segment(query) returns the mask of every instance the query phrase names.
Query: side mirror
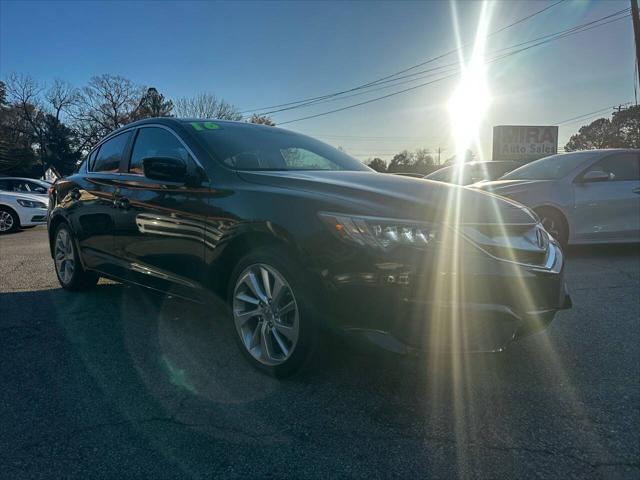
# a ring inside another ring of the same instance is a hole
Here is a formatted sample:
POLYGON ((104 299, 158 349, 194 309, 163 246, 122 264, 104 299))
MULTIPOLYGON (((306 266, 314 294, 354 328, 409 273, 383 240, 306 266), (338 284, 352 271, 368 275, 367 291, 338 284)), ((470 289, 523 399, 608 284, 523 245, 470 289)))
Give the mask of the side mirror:
POLYGON ((172 182, 185 183, 187 178, 187 166, 185 162, 179 158, 169 157, 147 157, 142 160, 144 176, 150 179, 154 180, 172 182))
POLYGON ((601 182, 606 181, 613 180, 614 176, 612 173, 608 173, 600 170, 594 170, 590 171, 583 175, 582 180, 584 182, 601 182))

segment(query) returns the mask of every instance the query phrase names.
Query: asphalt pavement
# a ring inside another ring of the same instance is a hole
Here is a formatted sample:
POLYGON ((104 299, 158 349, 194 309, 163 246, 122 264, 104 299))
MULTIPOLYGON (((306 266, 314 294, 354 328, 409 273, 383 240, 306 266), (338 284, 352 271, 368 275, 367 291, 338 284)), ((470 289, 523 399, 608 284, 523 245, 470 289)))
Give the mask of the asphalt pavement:
POLYGON ((640 478, 640 246, 573 248, 567 252, 567 280, 574 304, 573 310, 560 312, 547 332, 525 339, 500 355, 401 357, 377 352, 343 341, 329 342, 313 370, 288 381, 275 380, 255 372, 242 358, 232 338, 231 321, 224 305, 201 306, 102 280, 94 291, 74 294, 62 290, 57 283, 43 227, 0 237, 0 478, 285 478, 640 478))

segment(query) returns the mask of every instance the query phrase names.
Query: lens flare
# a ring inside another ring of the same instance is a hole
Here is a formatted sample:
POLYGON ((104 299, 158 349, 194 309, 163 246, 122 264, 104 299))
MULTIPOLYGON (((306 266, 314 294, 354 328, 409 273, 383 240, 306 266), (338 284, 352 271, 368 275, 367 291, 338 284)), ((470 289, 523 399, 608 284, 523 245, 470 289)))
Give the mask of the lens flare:
MULTIPOLYGON (((448 104, 453 139, 455 143, 456 159, 458 163, 464 162, 469 148, 473 145, 479 146, 479 137, 478 132, 491 100, 486 74, 485 56, 487 31, 490 23, 492 4, 485 1, 482 6, 472 53, 468 63, 464 60, 460 37, 455 3, 451 4, 454 23, 454 29, 460 49, 460 58, 461 78, 450 98, 448 104)), ((481 148, 476 150, 481 154, 481 148)))

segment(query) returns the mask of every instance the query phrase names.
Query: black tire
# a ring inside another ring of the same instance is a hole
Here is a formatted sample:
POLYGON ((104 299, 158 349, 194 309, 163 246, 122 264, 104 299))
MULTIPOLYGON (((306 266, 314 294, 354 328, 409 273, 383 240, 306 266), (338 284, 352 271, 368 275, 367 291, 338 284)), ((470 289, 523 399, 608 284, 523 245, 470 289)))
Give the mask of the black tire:
POLYGON ((228 287, 228 302, 232 311, 233 333, 241 352, 253 367, 262 372, 274 377, 282 378, 291 376, 305 368, 309 363, 317 347, 319 334, 317 316, 313 291, 306 282, 302 269, 285 250, 277 247, 260 247, 244 256, 239 260, 230 276, 228 287), (247 270, 256 265, 265 265, 277 271, 287 283, 297 307, 298 329, 298 338, 293 350, 288 358, 278 365, 266 365, 252 355, 245 343, 236 324, 234 309, 234 295, 238 282, 247 270))
POLYGON ((0 206, 0 222, 2 222, 2 228, 0 228, 0 234, 12 233, 17 231, 20 227, 20 222, 19 217, 15 211, 8 207, 0 206), (5 230, 4 227, 7 224, 4 222, 10 222, 11 224, 9 228, 5 230))
POLYGON ((569 234, 567 222, 561 212, 551 208, 541 208, 535 211, 539 217, 542 224, 545 229, 549 233, 559 242, 562 247, 566 247, 568 240, 569 234))
POLYGON ((66 223, 61 223, 56 229, 53 237, 54 263, 54 268, 59 282, 62 288, 71 291, 81 291, 88 290, 95 287, 100 277, 96 272, 85 270, 80 261, 78 251, 76 245, 75 238, 71 229, 66 223), (70 251, 68 255, 73 261, 73 268, 68 277, 63 277, 58 266, 58 261, 56 256, 58 251, 57 242, 62 231, 67 233, 70 243, 70 251))

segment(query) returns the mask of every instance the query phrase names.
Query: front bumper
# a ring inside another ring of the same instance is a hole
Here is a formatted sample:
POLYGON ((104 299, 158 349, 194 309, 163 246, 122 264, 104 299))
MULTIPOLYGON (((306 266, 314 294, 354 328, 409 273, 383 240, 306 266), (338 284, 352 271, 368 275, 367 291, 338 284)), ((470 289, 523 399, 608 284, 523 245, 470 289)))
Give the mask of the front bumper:
POLYGON ((43 225, 47 223, 47 218, 48 210, 45 208, 24 208, 19 212, 20 222, 21 226, 28 226, 43 225))
POLYGON ((456 257, 456 269, 450 268, 451 262, 432 257, 410 262, 385 262, 377 264, 373 271, 343 272, 333 275, 328 283, 331 318, 336 319, 336 328, 362 337, 383 348, 400 353, 424 350, 458 352, 479 352, 500 351, 516 340, 544 329, 553 319, 557 311, 571 307, 571 301, 564 282, 564 258, 559 247, 552 243, 552 262, 540 267, 523 265, 498 260, 483 254, 465 252, 456 257))

